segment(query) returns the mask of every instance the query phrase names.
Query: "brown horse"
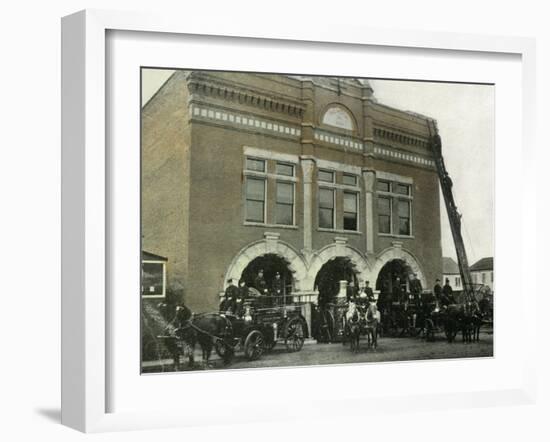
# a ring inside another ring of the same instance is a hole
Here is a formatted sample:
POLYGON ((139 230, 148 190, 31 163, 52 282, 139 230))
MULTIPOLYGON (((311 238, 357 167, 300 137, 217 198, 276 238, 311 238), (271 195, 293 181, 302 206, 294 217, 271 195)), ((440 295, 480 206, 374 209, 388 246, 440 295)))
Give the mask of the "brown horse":
MULTIPOLYGON (((175 323, 177 327, 174 333, 181 345, 183 354, 188 353, 190 367, 194 367, 194 353, 197 342, 200 346, 202 351, 202 358, 206 367, 210 367, 210 359, 213 348, 217 346, 221 351, 223 362, 226 364, 230 363, 234 355, 233 338, 233 328, 231 322, 223 315, 217 313, 192 315, 189 309, 185 307, 179 307, 176 314, 175 323)), ((174 352, 174 361, 175 369, 179 370, 179 363, 180 351, 174 352)))
POLYGON ((214 345, 221 349, 220 353, 225 364, 229 364, 234 356, 233 337, 233 329, 231 321, 223 315, 216 313, 198 315, 191 320, 191 327, 195 333, 196 339, 202 350, 202 358, 207 368, 211 366, 209 362, 214 345))
POLYGON ((479 314, 479 307, 476 302, 467 302, 460 304, 450 304, 442 309, 442 316, 445 333, 449 343, 453 342, 459 330, 462 332, 462 342, 466 343, 470 343, 474 340, 479 338, 479 329, 481 325, 478 314, 479 314))
POLYGON ((468 343, 475 342, 479 342, 479 338, 480 330, 482 322, 482 316, 479 304, 475 301, 464 303, 463 307, 462 330, 463 338, 463 342, 468 343))

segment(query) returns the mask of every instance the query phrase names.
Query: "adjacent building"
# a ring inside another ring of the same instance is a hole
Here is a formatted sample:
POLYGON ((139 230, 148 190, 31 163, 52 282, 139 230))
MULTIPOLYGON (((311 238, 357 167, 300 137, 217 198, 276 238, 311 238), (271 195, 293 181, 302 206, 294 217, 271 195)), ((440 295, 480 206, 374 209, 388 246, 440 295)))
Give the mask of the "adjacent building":
POLYGON ((442 273, 439 184, 428 143, 430 118, 379 103, 369 82, 359 79, 200 71, 176 71, 142 110, 142 248, 162 258, 166 268, 166 289, 182 297, 194 311, 215 310, 230 277, 252 284, 259 269, 264 269, 268 286, 277 271, 282 275, 286 293, 297 299, 313 301, 333 296, 341 279, 361 284, 368 280, 375 289, 406 281, 408 275, 415 272, 426 288, 442 273))
POLYGON ((493 291, 493 257, 485 257, 473 264, 470 268, 473 283, 477 284, 481 284, 490 288, 491 291, 493 291))
POLYGON ((462 280, 459 269, 458 265, 455 260, 449 257, 443 257, 443 278, 442 283, 444 283, 447 278, 451 287, 455 291, 459 291, 463 290, 462 280))

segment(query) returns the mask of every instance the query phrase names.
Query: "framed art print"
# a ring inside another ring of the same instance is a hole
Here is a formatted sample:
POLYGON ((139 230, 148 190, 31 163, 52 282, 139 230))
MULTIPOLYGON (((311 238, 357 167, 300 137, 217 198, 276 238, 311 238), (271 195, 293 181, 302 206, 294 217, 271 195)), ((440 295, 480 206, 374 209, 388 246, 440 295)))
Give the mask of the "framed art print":
POLYGON ((494 84, 453 83, 215 71, 141 67, 141 231, 142 255, 141 312, 141 373, 211 369, 317 365, 385 361, 493 356, 494 84), (445 158, 433 149, 439 131, 445 158), (437 122, 419 111, 441 116, 437 122), (383 101, 385 95, 395 103, 393 107, 383 101), (447 345, 458 340, 471 345, 447 345))
POLYGON ((533 234, 521 220, 532 211, 515 158, 529 154, 532 107, 532 41, 521 39, 441 35, 335 28, 329 39, 312 28, 303 30, 221 26, 197 22, 184 26, 167 18, 88 10, 63 19, 63 423, 84 431, 222 423, 368 412, 369 407, 389 412, 406 410, 409 404, 428 409, 482 405, 531 402, 534 384, 530 344, 519 345, 511 323, 535 295, 525 288, 519 300, 502 281, 512 272, 520 273, 533 234), (243 387, 242 396, 222 395, 213 411, 203 392, 225 391, 228 385, 243 387), (508 209, 511 200, 525 209, 510 216, 508 209), (363 379, 344 391, 334 386, 363 379), (283 405, 293 391, 293 408, 283 405))

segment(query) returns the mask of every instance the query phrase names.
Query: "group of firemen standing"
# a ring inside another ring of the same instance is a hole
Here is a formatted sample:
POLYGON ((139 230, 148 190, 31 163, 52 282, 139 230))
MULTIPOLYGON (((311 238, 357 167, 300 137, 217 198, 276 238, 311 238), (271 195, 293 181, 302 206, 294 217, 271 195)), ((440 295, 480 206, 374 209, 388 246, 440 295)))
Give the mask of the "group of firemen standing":
POLYGON ((453 291, 448 278, 446 278, 444 286, 442 288, 440 279, 436 279, 432 292, 427 292, 423 293, 423 287, 416 273, 410 274, 409 285, 409 291, 406 290, 406 285, 402 283, 398 276, 393 282, 391 290, 388 281, 384 281, 381 288, 378 303, 379 307, 384 311, 391 311, 393 305, 398 304, 407 306, 412 303, 417 308, 425 306, 433 305, 437 303, 441 306, 447 306, 454 302, 453 295, 453 291))
POLYGON ((422 312, 425 316, 430 314, 434 308, 438 307, 443 308, 454 303, 453 290, 447 277, 442 288, 440 279, 436 279, 432 292, 423 292, 423 287, 415 272, 409 276, 409 291, 406 290, 406 285, 402 283, 399 277, 396 277, 390 289, 388 280, 383 283, 377 303, 378 307, 382 313, 382 317, 385 318, 385 322, 395 320, 395 315, 400 311, 407 311, 412 304, 415 312, 411 315, 414 328, 418 314, 422 312))
MULTIPOLYGON (((391 315, 394 305, 400 305, 406 308, 412 303, 417 310, 429 308, 437 303, 442 307, 446 306, 454 302, 452 289, 447 278, 442 288, 440 279, 436 279, 432 292, 423 293, 423 287, 415 272, 409 276, 408 292, 406 288, 406 284, 396 277, 390 287, 390 283, 387 279, 383 283, 377 300, 368 280, 361 288, 356 288, 354 280, 350 281, 346 289, 346 302, 364 303, 375 302, 382 313, 391 315)), ((262 298, 262 305, 267 306, 282 305, 287 302, 285 285, 280 273, 276 272, 270 286, 266 282, 263 269, 260 269, 254 279, 253 286, 262 298)), ((239 316, 243 314, 245 301, 250 298, 251 292, 244 279, 237 282, 235 278, 230 278, 220 305, 220 311, 230 312, 239 316)))
MULTIPOLYGON (((263 269, 260 269, 254 280, 252 287, 257 290, 264 306, 272 306, 281 305, 287 302, 285 286, 284 281, 281 277, 280 272, 276 272, 270 286, 266 282, 263 269)), ((244 304, 247 299, 250 299, 253 294, 249 289, 245 281, 241 279, 238 283, 234 278, 230 278, 220 305, 220 311, 232 313, 240 317, 244 310, 244 304)))

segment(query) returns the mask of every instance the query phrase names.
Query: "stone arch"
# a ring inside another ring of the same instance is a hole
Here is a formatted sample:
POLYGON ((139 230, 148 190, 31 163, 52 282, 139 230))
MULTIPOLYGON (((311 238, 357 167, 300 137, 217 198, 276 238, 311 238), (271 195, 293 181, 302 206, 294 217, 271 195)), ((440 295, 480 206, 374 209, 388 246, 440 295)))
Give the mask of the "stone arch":
POLYGON ((315 289, 314 285, 316 277, 322 266, 330 260, 337 257, 341 257, 348 258, 356 268, 358 274, 358 278, 363 281, 369 279, 371 272, 370 266, 365 256, 353 247, 347 245, 335 243, 326 246, 314 254, 309 269, 307 278, 302 285, 303 289, 312 291, 315 289))
POLYGON ((375 281, 384 265, 390 261, 397 259, 404 261, 410 267, 414 273, 417 273, 418 278, 421 282, 422 286, 426 289, 427 285, 427 281, 418 259, 414 255, 413 253, 401 247, 390 247, 378 254, 372 270, 372 274, 375 281))
POLYGON ((259 257, 269 254, 273 254, 279 256, 288 262, 290 271, 292 272, 295 291, 299 291, 303 285, 303 281, 307 275, 307 269, 304 260, 296 250, 284 242, 278 240, 278 239, 265 239, 254 242, 246 246, 238 252, 231 262, 224 278, 224 289, 226 288, 228 279, 232 278, 239 279, 244 270, 250 262, 259 257))

